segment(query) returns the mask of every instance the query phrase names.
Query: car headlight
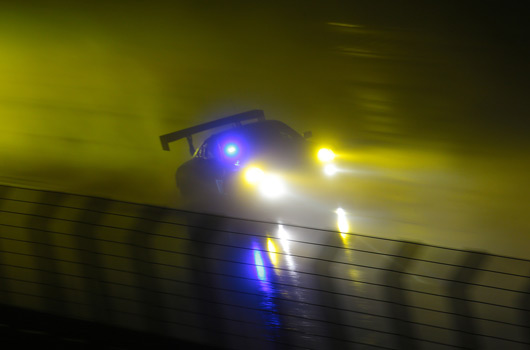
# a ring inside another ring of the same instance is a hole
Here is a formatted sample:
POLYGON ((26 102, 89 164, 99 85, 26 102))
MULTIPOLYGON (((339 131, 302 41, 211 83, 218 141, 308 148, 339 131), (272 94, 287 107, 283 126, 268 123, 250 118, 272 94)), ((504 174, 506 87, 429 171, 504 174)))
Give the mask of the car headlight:
POLYGON ((265 174, 264 173, 260 168, 256 167, 249 167, 245 172, 245 179, 249 184, 253 184, 254 185, 260 182, 263 178, 265 174))
POLYGON ((265 175, 258 185, 259 191, 264 197, 271 198, 275 198, 279 197, 285 193, 285 187, 284 183, 280 177, 276 175, 265 175))
POLYGON ((317 153, 317 155, 318 159, 322 162, 330 162, 335 158, 335 154, 334 153, 331 149, 327 148, 321 148, 317 153))
POLYGON ((279 197, 284 194, 286 189, 284 182, 280 176, 273 174, 268 174, 259 168, 255 166, 251 166, 245 170, 244 175, 245 181, 251 185, 255 186, 261 195, 267 198, 271 198, 271 199, 279 197))
POLYGON ((337 167, 333 164, 326 164, 323 169, 324 173, 328 176, 332 176, 336 174, 338 170, 337 167))

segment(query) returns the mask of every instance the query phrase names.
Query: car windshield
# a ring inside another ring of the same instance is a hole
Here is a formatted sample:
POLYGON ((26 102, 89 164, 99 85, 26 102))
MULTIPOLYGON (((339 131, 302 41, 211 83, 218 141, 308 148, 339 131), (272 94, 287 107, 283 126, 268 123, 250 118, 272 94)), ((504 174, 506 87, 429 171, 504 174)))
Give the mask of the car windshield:
POLYGON ((250 157, 261 156, 278 158, 282 158, 294 156, 305 145, 305 140, 302 136, 282 122, 269 120, 263 122, 244 125, 240 128, 235 129, 216 135, 217 140, 222 155, 222 150, 226 149, 227 145, 235 145, 241 150, 240 159, 244 160, 250 157))
POLYGON ((269 147, 278 145, 287 146, 294 146, 304 141, 302 137, 292 129, 283 123, 274 121, 270 121, 267 123, 262 123, 249 125, 244 130, 243 135, 247 137, 256 150, 261 149, 264 147, 269 147))

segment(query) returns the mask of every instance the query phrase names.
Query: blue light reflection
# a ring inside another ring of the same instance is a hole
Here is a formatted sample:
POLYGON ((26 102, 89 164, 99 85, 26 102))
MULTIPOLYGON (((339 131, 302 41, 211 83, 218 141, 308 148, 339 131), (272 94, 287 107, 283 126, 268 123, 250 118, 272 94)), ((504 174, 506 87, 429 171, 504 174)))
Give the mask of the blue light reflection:
MULTIPOLYGON (((267 274, 267 266, 265 266, 262 251, 255 246, 254 245, 253 252, 254 262, 256 269, 256 274, 258 278, 259 288, 261 292, 262 298, 260 302, 260 308, 262 311, 262 315, 264 319, 265 325, 268 331, 267 333, 267 337, 272 340, 277 340, 279 336, 279 331, 281 328, 281 324, 275 300, 278 291, 275 285, 269 281, 267 274)), ((270 278, 274 278, 271 274, 270 278)))
POLYGON ((266 281, 267 279, 265 268, 263 262, 261 251, 254 249, 254 257, 256 268, 258 278, 262 281, 266 281))

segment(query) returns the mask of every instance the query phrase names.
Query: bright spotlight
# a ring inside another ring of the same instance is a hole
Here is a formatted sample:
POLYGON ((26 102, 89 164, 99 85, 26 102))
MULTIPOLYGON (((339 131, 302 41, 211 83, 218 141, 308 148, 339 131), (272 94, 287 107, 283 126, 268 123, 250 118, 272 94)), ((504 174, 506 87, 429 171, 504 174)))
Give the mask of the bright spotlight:
POLYGON ((253 185, 258 183, 263 179, 264 175, 264 173, 260 168, 256 167, 249 167, 245 172, 245 179, 248 183, 253 184, 253 185))
POLYGON ((328 176, 332 176, 336 174, 338 170, 336 166, 333 164, 329 164, 325 165, 323 170, 326 175, 328 176))
POLYGON ((335 157, 335 156, 334 152, 330 149, 326 148, 322 148, 318 151, 317 155, 318 159, 322 162, 328 162, 332 161, 335 157))
POLYGON ((259 190, 261 194, 265 197, 273 199, 279 197, 285 193, 285 188, 284 184, 282 180, 279 176, 273 175, 265 175, 259 184, 259 190))

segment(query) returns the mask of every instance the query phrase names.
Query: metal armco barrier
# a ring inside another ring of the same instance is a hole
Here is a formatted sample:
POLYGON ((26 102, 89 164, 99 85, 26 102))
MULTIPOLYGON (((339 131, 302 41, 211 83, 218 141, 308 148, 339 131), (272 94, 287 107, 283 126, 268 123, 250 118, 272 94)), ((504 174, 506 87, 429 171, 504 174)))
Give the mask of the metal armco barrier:
MULTIPOLYGON (((27 314, 49 315, 49 324, 39 324, 53 334, 64 328, 64 319, 98 325, 99 329, 121 329, 124 338, 140 333, 166 340, 173 339, 195 344, 241 349, 305 348, 316 349, 336 348, 431 349, 460 348, 495 349, 524 349, 530 347, 530 261, 480 252, 467 251, 410 242, 289 225, 230 218, 77 195, 4 186, 0 186, 0 274, 1 330, 31 331, 34 321, 27 314)), ((72 334, 78 341, 104 344, 109 340, 103 331, 90 334, 72 334)))

